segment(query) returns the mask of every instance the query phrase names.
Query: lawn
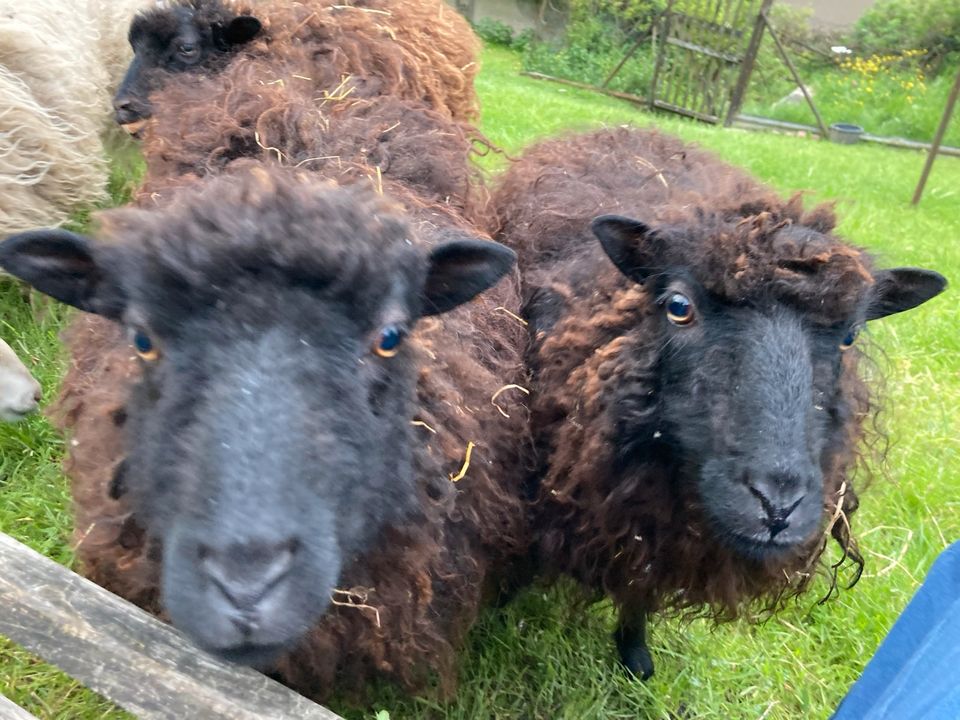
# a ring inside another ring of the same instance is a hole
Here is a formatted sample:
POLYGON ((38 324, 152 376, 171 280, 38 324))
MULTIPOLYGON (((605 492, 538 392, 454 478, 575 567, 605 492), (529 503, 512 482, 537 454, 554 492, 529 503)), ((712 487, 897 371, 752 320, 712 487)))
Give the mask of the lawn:
MULTIPOLYGON (((816 602, 827 586, 821 581, 810 594, 762 626, 737 623, 716 628, 702 621, 656 620, 651 643, 658 674, 646 685, 630 681, 617 668, 611 643, 612 613, 603 603, 586 611, 573 608, 566 588, 532 588, 504 609, 485 612, 463 654, 460 693, 449 702, 403 698, 387 687, 376 691, 370 710, 357 710, 335 703, 333 708, 351 718, 372 718, 377 710, 388 710, 390 718, 783 718, 827 718, 915 589, 939 551, 960 534, 960 498, 955 490, 960 472, 960 340, 954 294, 949 291, 920 310, 883 320, 870 330, 886 380, 885 423, 893 443, 881 477, 865 495, 854 525, 869 562, 860 584, 821 606, 816 602)), ((513 153, 536 138, 566 130, 609 124, 654 124, 712 149, 730 161, 747 168, 782 191, 809 190, 811 200, 837 201, 845 237, 874 250, 885 265, 912 264, 934 268, 954 280, 960 279, 960 161, 945 157, 938 162, 919 210, 908 203, 924 160, 920 154, 875 147, 837 146, 806 139, 719 129, 664 116, 651 116, 619 101, 516 76, 520 57, 508 50, 488 49, 478 84, 484 106, 483 129, 491 140, 513 153)), ((35 418, 21 425, 0 427, 0 528, 64 564, 72 561, 66 486, 57 464, 63 445, 44 419, 35 418)), ((123 713, 7 643, 0 642, 0 691, 41 718, 81 719, 126 717, 123 713)), ((0 290, 4 336, 33 368, 51 400, 65 360, 55 339, 64 313, 47 303, 26 304, 16 288, 0 290)), ((491 155, 483 163, 493 171, 505 160, 491 155)))
MULTIPOLYGON (((898 55, 887 55, 841 61, 838 67, 831 66, 806 69, 801 73, 805 84, 813 91, 815 103, 826 125, 840 122, 858 124, 871 134, 931 142, 937 130, 958 71, 958 67, 948 66, 935 77, 928 77, 919 66, 914 51, 898 55)), ((743 110, 747 114, 811 125, 817 124, 808 104, 801 99, 784 103, 783 98, 797 86, 785 73, 779 80, 765 85, 759 78, 754 82, 743 110)), ((954 147, 960 146, 960 123, 954 122, 948 129, 943 142, 954 147)))

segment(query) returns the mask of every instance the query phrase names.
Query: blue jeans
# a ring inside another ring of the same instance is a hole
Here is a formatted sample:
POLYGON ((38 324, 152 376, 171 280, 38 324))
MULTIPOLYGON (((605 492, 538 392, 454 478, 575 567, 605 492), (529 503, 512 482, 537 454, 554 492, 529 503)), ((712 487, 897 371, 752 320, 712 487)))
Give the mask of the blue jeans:
POLYGON ((960 720, 960 542, 956 542, 943 551, 931 568, 923 584, 894 625, 865 669, 861 677, 852 687, 834 715, 832 720, 960 720))

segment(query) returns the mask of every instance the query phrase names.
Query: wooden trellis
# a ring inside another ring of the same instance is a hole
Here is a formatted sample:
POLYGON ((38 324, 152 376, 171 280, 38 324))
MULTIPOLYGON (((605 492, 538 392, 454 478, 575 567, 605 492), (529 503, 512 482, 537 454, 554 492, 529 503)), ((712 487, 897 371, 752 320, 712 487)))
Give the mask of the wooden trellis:
POLYGON ((684 0, 671 0, 660 19, 657 31, 658 45, 649 101, 651 107, 676 113, 717 124, 738 111, 755 62, 763 30, 763 19, 774 0, 684 0))

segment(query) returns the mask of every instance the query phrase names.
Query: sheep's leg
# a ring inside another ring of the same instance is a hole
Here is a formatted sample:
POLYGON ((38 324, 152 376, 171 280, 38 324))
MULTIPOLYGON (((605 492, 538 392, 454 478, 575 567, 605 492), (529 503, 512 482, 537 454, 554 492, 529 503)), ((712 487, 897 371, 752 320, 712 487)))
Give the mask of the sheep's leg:
POLYGON ((645 611, 633 612, 621 610, 618 628, 614 633, 614 637, 622 664, 631 675, 642 680, 647 680, 653 675, 654 667, 646 640, 646 623, 647 615, 645 611))

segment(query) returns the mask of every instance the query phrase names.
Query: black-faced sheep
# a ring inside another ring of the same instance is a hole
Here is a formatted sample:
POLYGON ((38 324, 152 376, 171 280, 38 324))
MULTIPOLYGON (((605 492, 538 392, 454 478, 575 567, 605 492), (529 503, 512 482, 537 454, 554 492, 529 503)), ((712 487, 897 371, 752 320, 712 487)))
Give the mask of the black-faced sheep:
POLYGON ((857 368, 862 353, 855 340, 864 323, 917 306, 941 292, 946 281, 935 272, 906 268, 876 270, 868 254, 836 238, 832 209, 822 206, 804 214, 800 197, 785 201, 740 171, 673 138, 651 131, 616 129, 545 142, 528 151, 504 176, 493 198, 501 222, 497 238, 517 251, 531 336, 532 424, 540 469, 533 524, 541 564, 550 571, 568 573, 593 590, 610 595, 621 614, 615 637, 623 663, 633 672, 647 677, 654 669, 645 642, 645 616, 658 610, 731 618, 756 601, 770 608, 807 587, 830 532, 862 567, 846 523, 858 504, 850 475, 863 453, 867 421, 875 408, 857 368))
POLYGON ((143 0, 39 0, 27 2, 0 0, 0 139, 0 233, 11 233, 44 224, 59 224, 79 209, 92 207, 106 198, 107 170, 101 134, 109 126, 111 89, 129 58, 121 53, 125 43, 122 30, 143 0))
POLYGON ((125 209, 104 213, 99 241, 56 230, 27 232, 0 244, 0 264, 40 290, 89 312, 73 325, 69 341, 73 356, 60 404, 72 433, 68 469, 73 483, 79 555, 88 574, 111 590, 171 619, 201 645, 222 656, 270 669, 291 686, 316 698, 381 674, 416 689, 435 673, 444 688, 453 683, 453 653, 505 558, 522 551, 522 514, 516 449, 527 421, 519 392, 503 391, 518 372, 524 330, 502 307, 519 309, 513 252, 480 238, 454 214, 429 205, 399 186, 386 183, 384 197, 369 189, 338 187, 313 173, 256 166, 206 181, 177 195, 159 210, 125 209), (504 277, 496 288, 465 304, 504 277))
POLYGON ((157 100, 151 95, 175 76, 217 73, 230 64, 270 61, 274 82, 294 83, 308 87, 318 101, 327 95, 364 97, 391 95, 425 103, 447 117, 466 120, 477 114, 477 102, 473 87, 479 43, 466 21, 442 0, 370 0, 354 3, 314 0, 294 3, 276 0, 255 3, 242 0, 171 0, 141 13, 130 26, 130 41, 136 55, 114 101, 117 121, 135 134, 152 114, 157 100))

